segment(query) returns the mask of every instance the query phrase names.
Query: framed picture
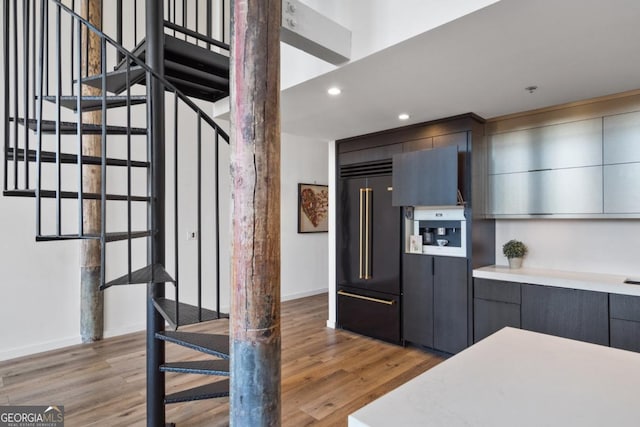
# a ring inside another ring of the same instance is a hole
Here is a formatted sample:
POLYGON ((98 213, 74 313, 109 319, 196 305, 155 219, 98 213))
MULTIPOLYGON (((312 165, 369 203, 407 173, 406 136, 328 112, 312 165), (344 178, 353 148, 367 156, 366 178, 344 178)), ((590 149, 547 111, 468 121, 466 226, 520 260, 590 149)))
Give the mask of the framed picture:
POLYGON ((328 232, 328 186, 324 185, 308 184, 298 183, 298 233, 328 232))

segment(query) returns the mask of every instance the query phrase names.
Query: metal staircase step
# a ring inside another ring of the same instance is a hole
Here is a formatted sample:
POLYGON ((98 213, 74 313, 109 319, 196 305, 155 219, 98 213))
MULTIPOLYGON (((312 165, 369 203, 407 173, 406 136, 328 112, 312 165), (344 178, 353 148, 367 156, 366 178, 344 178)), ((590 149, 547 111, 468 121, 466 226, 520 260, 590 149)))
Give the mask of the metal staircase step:
POLYGON ((229 396, 229 379, 225 379, 220 381, 202 386, 196 387, 190 389, 167 395, 165 398, 165 403, 168 404, 201 400, 225 397, 229 396))
POLYGON ((110 281, 100 286, 101 291, 112 286, 116 286, 134 284, 159 283, 176 282, 166 271, 162 265, 158 264, 154 264, 146 266, 141 269, 131 272, 131 274, 126 274, 116 279, 110 281))
MULTIPOLYGON (((164 58, 175 63, 188 64, 192 68, 207 72, 214 75, 229 78, 230 65, 229 56, 225 55, 219 53, 169 34, 164 34, 164 58)), ((146 60, 146 40, 144 39, 133 49, 132 54, 139 59, 146 60)), ((126 67, 126 60, 123 60, 114 68, 119 71, 124 71, 126 67)), ((131 64, 130 69, 138 68, 131 64)))
MULTIPOLYGON (((78 157, 76 154, 64 153, 60 153, 60 162, 64 164, 78 164, 78 157)), ((57 156, 55 152, 41 151, 40 156, 41 161, 47 163, 55 163, 57 160, 57 156)), ((91 156, 81 156, 82 163, 86 165, 101 165, 102 160, 101 157, 91 156)), ((107 166, 120 166, 125 167, 129 165, 126 159, 107 158, 106 161, 107 166)), ((149 162, 131 160, 130 165, 132 167, 138 167, 145 168, 149 167, 149 162)), ((27 153, 27 162, 35 162, 37 153, 36 150, 29 150, 27 153)), ((17 151, 13 148, 8 148, 6 154, 7 160, 11 161, 14 160, 14 153, 17 151)), ((17 149, 18 161, 25 161, 24 149, 17 149)))
MULTIPOLYGON (((107 135, 124 135, 128 134, 128 130, 132 135, 147 135, 147 130, 143 128, 128 128, 124 126, 105 125, 107 135)), ((82 123, 82 130, 83 134, 92 135, 98 135, 102 134, 102 125, 82 123)), ((77 134, 78 124, 74 122, 60 122, 60 134, 77 134)), ((41 128, 42 132, 46 134, 57 134, 57 122, 50 120, 43 120, 41 128)), ((30 130, 37 131, 37 119, 27 119, 26 124, 30 130)), ((17 120, 19 124, 24 125, 26 121, 22 118, 18 118, 17 120)), ((14 121, 14 118, 10 118, 10 121, 14 121)))
MULTIPOLYGON (((164 40, 165 78, 187 96, 213 102, 229 96, 229 70, 230 62, 229 57, 165 33, 164 40)), ((146 51, 146 41, 142 40, 131 53, 138 58, 145 61, 146 51)), ((118 72, 122 72, 127 62, 124 60, 115 67, 118 72)), ((143 75, 136 83, 143 84, 146 76, 143 75)), ((124 84, 120 90, 126 89, 124 84)))
MULTIPOLYGON (((82 96, 80 100, 81 104, 81 108, 83 112, 99 110, 102 108, 103 96, 82 96)), ((106 108, 115 108, 127 106, 127 96, 106 96, 106 108)), ((77 111, 77 96, 60 96, 60 105, 65 108, 77 111)), ((146 103, 146 96, 142 95, 138 95, 129 97, 129 105, 135 105, 146 103)), ((56 103, 58 99, 54 96, 44 96, 44 100, 52 103, 56 103)))
MULTIPOLYGON (((63 234, 61 235, 40 235, 36 236, 36 241, 51 241, 68 240, 91 239, 99 239, 102 237, 98 234, 86 234, 82 235, 76 234, 63 234)), ((106 233, 105 238, 105 242, 111 242, 132 239, 148 237, 154 234, 150 231, 136 231, 131 233, 123 232, 106 233)))
POLYGON ((174 62, 169 60, 165 60, 165 72, 166 76, 176 78, 183 77, 180 79, 198 83, 211 90, 214 89, 218 91, 228 93, 229 91, 229 78, 215 75, 192 67, 188 64, 174 62))
POLYGON ((165 298, 158 298, 154 300, 154 304, 160 313, 174 330, 180 326, 184 326, 223 318, 228 318, 228 314, 220 313, 216 311, 203 308, 184 303, 178 303, 178 311, 179 319, 176 318, 176 301, 165 298))
POLYGON ((167 372, 171 372, 191 374, 209 375, 216 376, 229 376, 229 360, 204 360, 200 361, 186 361, 166 363, 160 366, 160 371, 167 372))
POLYGON ((177 89, 187 96, 211 102, 214 102, 229 96, 229 93, 210 88, 206 85, 200 84, 190 80, 185 76, 181 76, 179 77, 167 75, 166 79, 172 83, 177 89))
MULTIPOLYGON (((148 202, 152 199, 147 196, 132 196, 113 194, 106 194, 105 199, 111 201, 121 201, 144 202, 148 202)), ((7 190, 3 191, 3 195, 17 197, 36 197, 36 191, 32 189, 25 189, 19 190, 7 190)), ((78 199, 78 192, 66 191, 60 191, 60 199, 78 199)), ((40 190, 40 198, 57 198, 58 192, 54 190, 40 190)), ((101 193, 82 193, 82 198, 89 200, 101 200, 101 193)))
POLYGON ((207 354, 226 360, 230 359, 229 340, 229 336, 225 335, 200 333, 177 331, 164 331, 156 333, 156 338, 162 340, 169 342, 207 354))
MULTIPOLYGON (((130 66, 128 80, 127 77, 126 67, 123 67, 114 71, 107 73, 105 78, 107 91, 112 93, 119 94, 123 92, 127 89, 127 86, 132 86, 140 83, 144 81, 146 76, 146 72, 141 66, 130 66)), ((92 76, 89 76, 83 79, 82 83, 95 88, 102 88, 102 82, 103 76, 100 74, 92 76)))

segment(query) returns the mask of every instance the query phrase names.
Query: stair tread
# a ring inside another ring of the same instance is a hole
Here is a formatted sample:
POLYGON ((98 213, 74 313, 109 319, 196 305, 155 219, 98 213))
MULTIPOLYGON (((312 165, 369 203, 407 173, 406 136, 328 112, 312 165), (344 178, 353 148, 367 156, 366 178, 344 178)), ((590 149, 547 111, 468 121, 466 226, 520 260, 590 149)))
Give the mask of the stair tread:
POLYGON ((172 372, 193 374, 223 376, 229 376, 229 360, 199 360, 197 361, 187 361, 169 362, 160 366, 160 370, 164 372, 172 372))
MULTIPOLYGON (((106 88, 108 92, 119 94, 126 90, 128 86, 131 86, 140 83, 145 80, 146 72, 141 66, 131 66, 129 69, 129 85, 127 83, 126 67, 123 67, 114 71, 106 73, 106 88)), ((102 74, 90 76, 83 79, 83 84, 97 88, 102 88, 102 74)))
POLYGON ((211 102, 214 102, 229 96, 228 91, 221 91, 192 81, 187 78, 190 76, 179 76, 181 77, 167 75, 166 79, 170 82, 181 92, 185 95, 191 97, 211 102))
MULTIPOLYGON (((164 33, 164 58, 175 63, 188 64, 192 67, 219 76, 229 78, 230 65, 229 56, 219 53, 174 36, 164 33)), ((132 54, 139 59, 146 60, 146 39, 142 39, 133 50, 132 54)), ((114 68, 119 71, 124 71, 127 63, 125 59, 114 68)), ((129 69, 138 68, 132 64, 129 69)))
POLYGON ((229 359, 230 350, 229 349, 229 335, 176 331, 163 331, 156 333, 156 338, 179 345, 207 354, 223 359, 229 359))
POLYGON ((110 281, 100 286, 101 291, 112 286, 117 286, 133 284, 160 283, 175 282, 175 281, 166 271, 162 265, 158 264, 154 264, 152 265, 148 265, 142 268, 132 272, 130 276, 126 274, 116 279, 110 281))
MULTIPOLYGON (((116 194, 106 194, 105 199, 111 201, 123 201, 148 202, 152 199, 147 196, 137 196, 133 195, 131 196, 116 194)), ((19 190, 6 190, 2 193, 6 196, 23 197, 36 197, 36 191, 33 189, 23 189, 19 190)), ((70 191, 60 191, 60 199, 78 199, 78 192, 70 191)), ((57 190, 40 190, 40 198, 57 198, 57 190)), ((101 200, 101 193, 82 193, 82 198, 89 200, 101 200)))
MULTIPOLYGON (((100 234, 86 234, 82 235, 76 234, 64 234, 60 235, 40 235, 36 236, 36 241, 50 241, 67 240, 90 239, 101 239, 100 234)), ((126 232, 105 233, 105 241, 108 242, 127 240, 130 235, 126 232)), ((138 238, 147 237, 152 235, 152 231, 131 231, 131 239, 138 238)))
MULTIPOLYGON (((77 134, 78 124, 75 122, 60 122, 61 134, 77 134)), ((83 134, 102 134, 102 125, 82 123, 82 130, 83 134)), ((107 134, 114 135, 126 135, 128 127, 122 126, 106 125, 105 128, 107 134)), ((41 128, 43 133, 56 133, 56 121, 50 120, 42 120, 42 124, 41 128)), ((143 128, 137 128, 130 128, 131 135, 147 135, 147 130, 143 128)), ((27 119, 26 124, 30 130, 37 131, 37 119, 27 119)), ((24 125, 25 121, 22 117, 17 119, 19 124, 24 125)), ((10 118, 10 121, 14 121, 14 118, 10 118)))
POLYGON ((169 404, 174 403, 202 400, 229 396, 229 379, 224 379, 213 383, 200 386, 174 393, 165 396, 165 403, 169 404))
MULTIPOLYGON (((81 105, 82 111, 93 111, 102 109, 103 96, 81 96, 81 105)), ((127 105, 127 96, 106 96, 106 104, 107 108, 115 108, 122 107, 127 105)), ((74 111, 77 111, 77 96, 60 96, 60 102, 61 106, 74 111)), ((129 100, 129 105, 138 105, 146 102, 146 96, 142 95, 132 95, 129 100)), ((56 103, 58 99, 54 96, 46 96, 42 98, 49 102, 56 103)))
POLYGON ((175 301, 165 298, 158 298, 154 300, 155 306, 172 328, 177 329, 177 327, 223 318, 228 318, 228 315, 211 310, 203 308, 201 310, 197 307, 186 303, 179 303, 179 319, 176 321, 176 312, 175 301))
MULTIPOLYGON (((61 163, 70 164, 77 164, 78 160, 78 156, 76 154, 66 153, 60 153, 60 159, 61 163)), ((81 156, 82 163, 88 165, 101 165, 102 161, 101 157, 83 155, 85 156, 81 156)), ((41 151, 41 162, 52 163, 57 162, 57 157, 55 152, 41 151)), ((126 159, 107 158, 105 163, 109 166, 127 166, 128 164, 126 159)), ((149 162, 132 160, 130 165, 133 167, 149 167, 149 162)), ((36 161, 37 150, 28 150, 27 160, 31 163, 36 161)), ((13 160, 15 149, 11 147, 7 149, 7 160, 13 160)), ((24 161, 24 149, 18 149, 17 152, 19 161, 24 161)))
MULTIPOLYGON (((228 56, 219 53, 165 33, 164 46, 164 53, 165 65, 164 74, 166 79, 170 82, 180 91, 188 96, 213 102, 229 96, 229 71, 230 61, 228 56)), ((131 53, 140 60, 145 60, 146 52, 146 40, 143 39, 131 53)), ((126 58, 116 66, 116 72, 121 73, 127 63, 126 58)), ((142 75, 135 83, 145 84, 146 75, 142 75)), ((108 79, 118 79, 117 74, 112 77, 108 74, 108 79)), ((92 84, 93 76, 87 80, 87 84, 92 84)), ((123 83, 120 92, 126 88, 123 83)), ((131 69, 136 68, 131 64, 131 69)))

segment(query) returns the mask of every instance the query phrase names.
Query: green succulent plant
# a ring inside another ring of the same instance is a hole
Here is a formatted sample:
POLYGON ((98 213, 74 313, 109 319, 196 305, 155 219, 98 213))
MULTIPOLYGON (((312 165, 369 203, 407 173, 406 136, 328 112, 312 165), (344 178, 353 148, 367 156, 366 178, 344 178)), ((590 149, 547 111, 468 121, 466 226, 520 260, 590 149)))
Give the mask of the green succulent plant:
POLYGON ((520 258, 527 254, 527 247, 523 242, 513 239, 503 245, 503 254, 508 258, 520 258))

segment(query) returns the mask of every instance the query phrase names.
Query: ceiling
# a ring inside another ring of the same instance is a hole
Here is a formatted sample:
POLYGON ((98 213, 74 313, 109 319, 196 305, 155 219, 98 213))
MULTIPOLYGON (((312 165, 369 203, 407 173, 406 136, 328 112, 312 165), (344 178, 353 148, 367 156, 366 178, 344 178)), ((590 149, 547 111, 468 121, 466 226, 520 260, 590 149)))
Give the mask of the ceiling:
POLYGON ((281 95, 282 128, 284 132, 329 140, 333 140, 470 112, 487 118, 627 91, 640 88, 640 0, 502 0, 487 7, 333 71, 283 91, 281 95), (335 84, 343 90, 337 98, 328 96, 326 90, 335 84), (412 115, 408 121, 400 122, 397 117, 402 111, 412 115), (535 93, 529 93, 524 87, 539 86, 535 93))

